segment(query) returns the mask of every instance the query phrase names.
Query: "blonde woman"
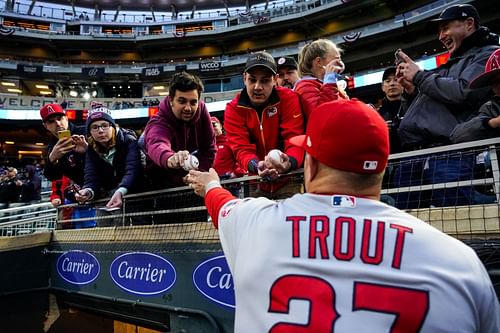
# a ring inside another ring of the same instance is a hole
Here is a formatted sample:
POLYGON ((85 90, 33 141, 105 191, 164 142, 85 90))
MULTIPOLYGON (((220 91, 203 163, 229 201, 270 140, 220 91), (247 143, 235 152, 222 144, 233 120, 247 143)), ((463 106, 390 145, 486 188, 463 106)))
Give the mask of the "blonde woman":
POLYGON ((300 100, 303 113, 307 119, 313 110, 321 104, 341 98, 348 99, 348 96, 337 85, 340 73, 344 72, 345 66, 341 59, 341 51, 331 40, 319 39, 304 46, 299 55, 299 71, 302 79, 296 83, 294 90, 298 93, 300 100))

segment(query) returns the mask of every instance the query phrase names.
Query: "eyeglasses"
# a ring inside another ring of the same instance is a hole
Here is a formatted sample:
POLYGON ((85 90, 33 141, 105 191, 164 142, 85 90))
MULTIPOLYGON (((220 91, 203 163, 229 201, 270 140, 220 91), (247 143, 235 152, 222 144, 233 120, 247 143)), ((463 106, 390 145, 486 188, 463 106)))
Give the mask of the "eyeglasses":
POLYGON ((90 128, 92 132, 98 132, 100 128, 101 129, 104 131, 108 130, 110 128, 110 124, 108 123, 104 123, 100 125, 92 125, 90 128))

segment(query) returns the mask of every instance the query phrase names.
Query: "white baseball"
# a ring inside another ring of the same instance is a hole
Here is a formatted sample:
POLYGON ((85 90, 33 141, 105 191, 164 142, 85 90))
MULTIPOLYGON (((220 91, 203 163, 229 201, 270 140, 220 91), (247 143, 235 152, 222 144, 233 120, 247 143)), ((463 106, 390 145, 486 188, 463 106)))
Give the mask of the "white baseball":
POLYGON ((184 170, 187 171, 194 169, 197 169, 199 165, 199 161, 196 156, 192 155, 189 155, 187 159, 184 160, 183 167, 184 170))
POLYGON ((267 156, 273 161, 276 162, 281 163, 281 156, 282 152, 278 149, 274 149, 270 151, 267 156))

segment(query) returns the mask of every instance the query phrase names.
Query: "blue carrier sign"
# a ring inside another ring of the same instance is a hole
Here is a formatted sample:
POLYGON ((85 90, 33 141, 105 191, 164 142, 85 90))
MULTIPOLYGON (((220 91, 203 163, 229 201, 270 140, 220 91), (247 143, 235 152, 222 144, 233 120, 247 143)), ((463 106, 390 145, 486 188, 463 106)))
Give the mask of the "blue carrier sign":
POLYGON ((58 259, 56 265, 58 275, 63 279, 71 284, 82 285, 90 283, 96 279, 100 272, 100 266, 97 258, 90 253, 83 251, 74 250, 63 253, 58 259))
POLYGON ((155 295, 165 292, 173 286, 176 280, 176 272, 174 267, 169 261, 158 255, 147 252, 130 252, 115 258, 110 267, 110 275, 115 284, 127 292, 140 295, 155 295))
POLYGON ((199 292, 209 299, 223 306, 235 309, 235 298, 233 286, 233 280, 224 255, 220 255, 215 257, 205 260, 196 267, 193 273, 193 281, 199 292))

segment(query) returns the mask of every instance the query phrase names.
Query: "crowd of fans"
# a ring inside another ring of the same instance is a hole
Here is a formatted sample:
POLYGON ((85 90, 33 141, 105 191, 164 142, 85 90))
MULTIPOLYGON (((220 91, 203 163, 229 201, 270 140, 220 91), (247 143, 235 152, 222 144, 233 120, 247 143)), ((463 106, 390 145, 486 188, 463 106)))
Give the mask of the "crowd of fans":
POLYGON ((39 165, 28 164, 22 169, 18 171, 18 169, 14 167, 0 167, 0 209, 10 208, 11 204, 18 203, 26 205, 40 202, 41 198, 42 181, 41 178, 41 169, 39 165))
MULTIPOLYGON (((225 108, 224 120, 211 117, 201 97, 203 85, 199 78, 186 72, 178 73, 171 78, 169 95, 159 103, 159 112, 151 118, 141 136, 116 124, 108 109, 98 102, 92 103, 85 127, 69 124, 63 108, 57 104, 46 105, 40 111, 44 127, 53 135, 47 153, 45 176, 54 183, 51 201, 54 206, 70 202, 83 203, 96 198, 110 197, 107 208, 121 207, 124 194, 185 185, 185 178, 190 168, 185 166, 196 159, 198 169, 205 170, 214 167, 222 178, 235 178, 246 174, 262 176, 261 195, 268 195, 280 190, 287 181, 282 175, 303 166, 304 149, 290 144, 289 138, 304 133, 308 117, 320 104, 339 99, 349 99, 341 81, 345 66, 341 59, 342 50, 330 40, 320 39, 305 45, 299 54, 298 64, 292 57, 273 58, 268 52, 256 52, 249 55, 243 74, 244 87, 225 108), (278 150, 278 155, 270 156, 272 150, 278 150), (71 135, 60 136, 67 130, 71 135)), ((401 50, 396 65, 385 70, 381 86, 384 98, 378 111, 388 123, 392 153, 439 146, 457 142, 498 136, 500 84, 498 38, 480 23, 479 15, 473 5, 455 5, 444 10, 436 21, 439 39, 450 53, 449 61, 435 70, 422 70, 401 50)), ((472 179, 473 155, 455 155, 444 158, 428 155, 420 159, 403 161, 396 169, 387 171, 386 177, 394 187, 408 186, 425 183, 446 182, 472 179)), ((441 206, 477 203, 477 195, 472 187, 460 187, 458 196, 444 190, 429 204, 441 206)), ((395 195, 391 202, 399 208, 413 208, 411 192, 395 195)))

